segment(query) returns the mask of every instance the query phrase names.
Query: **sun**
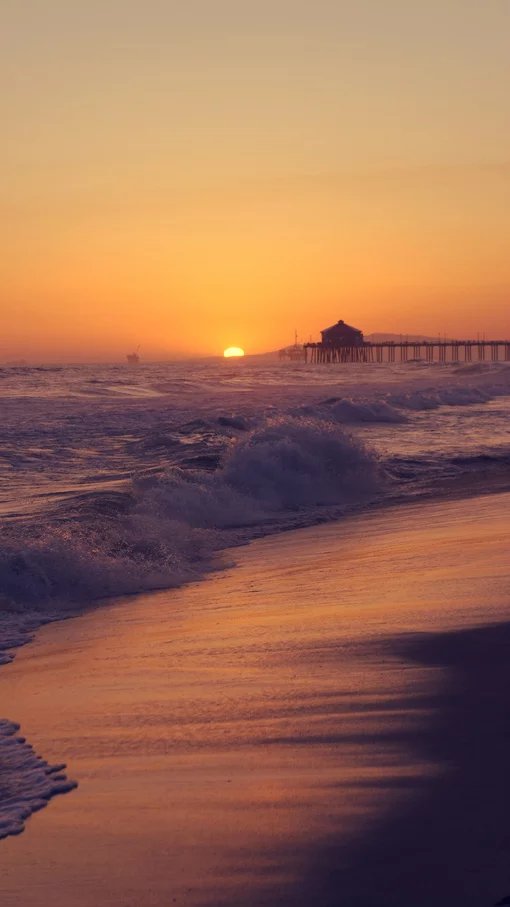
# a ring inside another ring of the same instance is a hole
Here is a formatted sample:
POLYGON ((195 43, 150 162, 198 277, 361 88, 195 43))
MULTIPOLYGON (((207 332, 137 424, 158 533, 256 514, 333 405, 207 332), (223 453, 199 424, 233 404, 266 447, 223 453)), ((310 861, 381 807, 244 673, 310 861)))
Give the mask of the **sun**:
POLYGON ((245 354, 243 349, 239 347, 230 347, 225 349, 223 354, 225 358, 238 357, 243 357, 245 354))

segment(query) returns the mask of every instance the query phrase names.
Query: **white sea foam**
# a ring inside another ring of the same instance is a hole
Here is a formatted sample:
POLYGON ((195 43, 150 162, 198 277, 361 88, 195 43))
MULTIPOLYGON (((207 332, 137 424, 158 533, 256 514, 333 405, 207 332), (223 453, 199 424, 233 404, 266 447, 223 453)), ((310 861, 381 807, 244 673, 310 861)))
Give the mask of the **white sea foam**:
POLYGON ((24 738, 18 735, 19 725, 5 719, 0 719, 0 839, 21 833, 24 829, 26 820, 35 812, 43 808, 53 796, 68 792, 76 787, 77 783, 68 779, 64 772, 65 765, 50 765, 38 756, 24 738))
POLYGON ((156 474, 135 478, 123 496, 88 498, 72 528, 57 521, 42 534, 27 538, 26 527, 13 527, 4 540, 0 558, 0 584, 5 602, 11 607, 43 611, 88 600, 179 584, 197 576, 210 565, 211 555, 220 548, 246 538, 268 523, 283 526, 290 515, 326 505, 352 505, 373 496, 385 481, 376 456, 359 441, 345 434, 340 425, 315 418, 284 417, 270 420, 251 432, 245 432, 227 448, 222 465, 214 472, 173 467, 156 474))

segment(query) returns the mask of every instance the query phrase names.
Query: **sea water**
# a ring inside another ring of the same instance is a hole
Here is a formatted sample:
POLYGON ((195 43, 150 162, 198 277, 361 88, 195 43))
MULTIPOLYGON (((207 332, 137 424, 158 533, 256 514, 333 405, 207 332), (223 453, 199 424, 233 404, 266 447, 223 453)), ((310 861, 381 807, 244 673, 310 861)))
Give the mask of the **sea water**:
MULTIPOLYGON (((180 585, 218 567, 220 550, 262 535, 332 519, 357 511, 434 496, 444 498, 510 487, 510 366, 505 363, 432 365, 416 362, 399 365, 310 366, 247 358, 237 362, 218 360, 140 365, 27 367, 0 369, 1 430, 0 451, 2 538, 0 553, 0 649, 5 662, 40 624, 114 596, 180 585)), ((0 760, 4 781, 0 790, 0 837, 21 831, 25 817, 71 785, 60 766, 48 766, 17 733, 17 726, 6 719, 0 723, 0 760)))

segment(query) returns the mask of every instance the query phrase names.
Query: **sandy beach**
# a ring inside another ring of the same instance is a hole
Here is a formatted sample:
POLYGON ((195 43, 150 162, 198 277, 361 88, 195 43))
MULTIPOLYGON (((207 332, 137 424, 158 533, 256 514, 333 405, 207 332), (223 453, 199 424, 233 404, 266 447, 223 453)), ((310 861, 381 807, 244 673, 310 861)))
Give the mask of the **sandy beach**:
POLYGON ((146 0, 8 0, 2 6, 2 254, 0 282, 0 907, 503 907, 510 904, 510 98, 510 0, 313 0, 146 0))
POLYGON ((64 761, 80 787, 31 819, 24 834, 1 843, 2 907, 166 907, 175 903, 196 907, 314 904, 348 907, 466 907, 491 904, 510 893, 510 708, 509 494, 395 508, 258 541, 226 554, 237 565, 183 589, 126 599, 45 628, 0 672, 1 713, 21 723, 24 735, 47 760, 64 761))

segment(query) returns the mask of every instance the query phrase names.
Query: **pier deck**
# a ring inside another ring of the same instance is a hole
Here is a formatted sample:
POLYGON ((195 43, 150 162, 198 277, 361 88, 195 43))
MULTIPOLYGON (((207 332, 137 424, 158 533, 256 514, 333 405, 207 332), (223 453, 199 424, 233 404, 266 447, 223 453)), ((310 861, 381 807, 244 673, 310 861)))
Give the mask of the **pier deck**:
POLYGON ((398 342, 381 342, 375 343, 365 342, 356 346, 310 343, 304 344, 304 360, 313 364, 407 362, 414 360, 423 360, 427 362, 440 362, 505 361, 510 362, 510 340, 457 340, 439 341, 423 342, 406 341, 398 342))

